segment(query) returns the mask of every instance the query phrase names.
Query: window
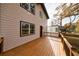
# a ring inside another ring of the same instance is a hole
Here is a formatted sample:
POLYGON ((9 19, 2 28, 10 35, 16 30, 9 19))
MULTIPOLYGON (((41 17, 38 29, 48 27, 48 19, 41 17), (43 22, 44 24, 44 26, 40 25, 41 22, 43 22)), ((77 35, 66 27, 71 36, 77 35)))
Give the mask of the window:
POLYGON ((55 32, 58 32, 58 28, 54 29, 57 31, 55 32))
POLYGON ((34 34, 35 32, 35 25, 34 24, 30 24, 30 34, 34 34))
POLYGON ((43 17, 42 12, 40 10, 39 15, 42 19, 43 17))
POLYGON ((20 21, 20 36, 25 36, 29 35, 29 23, 22 21, 20 21))
POLYGON ((30 9, 33 14, 35 14, 35 6, 32 2, 30 5, 30 9))
POLYGON ((33 34, 35 34, 35 25, 34 24, 23 21, 20 21, 20 35, 21 37, 26 36, 33 34))
POLYGON ((20 3, 20 6, 26 10, 32 13, 33 14, 35 14, 35 4, 33 3, 20 3))
POLYGON ((21 3, 20 6, 25 9, 28 10, 29 10, 29 4, 27 3, 21 3))

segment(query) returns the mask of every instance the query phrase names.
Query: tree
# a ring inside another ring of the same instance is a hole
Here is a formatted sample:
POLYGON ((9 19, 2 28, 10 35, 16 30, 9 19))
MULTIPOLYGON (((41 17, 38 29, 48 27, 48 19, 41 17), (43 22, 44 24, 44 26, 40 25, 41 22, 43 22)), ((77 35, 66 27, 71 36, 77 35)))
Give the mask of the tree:
MULTIPOLYGON (((60 20, 65 19, 63 18, 69 17, 70 21, 70 27, 71 27, 73 22, 76 18, 77 15, 79 15, 79 3, 66 3, 62 4, 55 9, 58 11, 56 15, 55 16, 57 15, 58 16, 60 17, 60 20), (72 15, 74 18, 72 20, 72 15)), ((68 28, 67 26, 66 28, 68 28)))

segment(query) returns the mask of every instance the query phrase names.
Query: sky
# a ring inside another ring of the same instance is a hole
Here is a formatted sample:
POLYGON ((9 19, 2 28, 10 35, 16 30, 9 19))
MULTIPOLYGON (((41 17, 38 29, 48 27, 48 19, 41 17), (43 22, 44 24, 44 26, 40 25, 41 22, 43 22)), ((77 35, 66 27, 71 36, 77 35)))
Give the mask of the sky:
MULTIPOLYGON (((54 17, 53 16, 56 12, 55 8, 59 6, 61 4, 59 3, 45 3, 45 6, 47 10, 49 16, 48 23, 47 22, 48 26, 51 26, 51 22, 55 22, 54 17)), ((65 24, 70 22, 69 18, 67 17, 68 18, 64 18, 62 21, 62 25, 66 25, 65 24)), ((73 22, 75 22, 79 19, 77 19, 73 22)), ((78 17, 79 16, 75 17, 78 18, 78 17)), ((72 17, 71 17, 72 19, 74 18, 72 17)))
POLYGON ((45 3, 46 8, 49 16, 48 22, 48 26, 52 25, 51 24, 51 20, 52 21, 54 22, 53 18, 54 19, 53 15, 55 14, 55 11, 56 13, 55 8, 60 4, 56 3, 45 3))

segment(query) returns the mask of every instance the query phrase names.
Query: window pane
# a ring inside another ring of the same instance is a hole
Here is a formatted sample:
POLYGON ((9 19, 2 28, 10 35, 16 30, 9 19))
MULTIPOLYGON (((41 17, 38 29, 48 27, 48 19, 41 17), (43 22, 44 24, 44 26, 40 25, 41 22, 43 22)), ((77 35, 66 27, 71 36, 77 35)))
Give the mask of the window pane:
POLYGON ((35 32, 35 25, 34 24, 30 24, 30 34, 34 34, 35 32))
POLYGON ((20 6, 26 10, 32 13, 33 14, 35 14, 35 4, 33 3, 20 3, 20 6))
POLYGON ((39 15, 42 19, 43 17, 42 12, 40 10, 39 15))
POLYGON ((29 34, 29 23, 22 21, 20 23, 21 31, 20 29, 21 35, 22 36, 30 35, 29 34))
POLYGON ((25 9, 28 10, 29 10, 29 3, 21 3, 20 6, 25 9))
POLYGON ((35 14, 35 5, 36 4, 32 3, 30 5, 31 10, 30 8, 31 13, 35 14))

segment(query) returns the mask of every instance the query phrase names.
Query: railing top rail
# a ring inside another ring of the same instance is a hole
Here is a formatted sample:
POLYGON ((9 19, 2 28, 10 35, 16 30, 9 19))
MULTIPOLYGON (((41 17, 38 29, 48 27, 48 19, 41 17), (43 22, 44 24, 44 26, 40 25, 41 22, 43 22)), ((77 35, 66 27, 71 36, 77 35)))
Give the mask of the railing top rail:
POLYGON ((72 50, 70 51, 72 52, 74 56, 79 56, 79 53, 76 52, 72 50))
POLYGON ((72 47, 72 46, 63 35, 61 32, 60 35, 70 50, 72 47))
POLYGON ((58 34, 58 32, 43 32, 46 33, 51 33, 58 34))

